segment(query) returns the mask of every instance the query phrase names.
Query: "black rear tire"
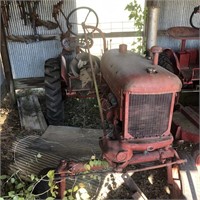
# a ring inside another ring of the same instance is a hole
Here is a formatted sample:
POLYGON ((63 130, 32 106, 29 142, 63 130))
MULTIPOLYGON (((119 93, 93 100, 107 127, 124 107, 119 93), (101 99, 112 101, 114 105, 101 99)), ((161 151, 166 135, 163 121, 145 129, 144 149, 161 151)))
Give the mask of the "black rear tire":
POLYGON ((61 81, 61 71, 60 62, 58 58, 51 58, 45 61, 45 87, 46 107, 46 114, 47 120, 49 125, 63 125, 64 117, 64 113, 62 96, 61 81))
POLYGON ((175 73, 175 71, 173 65, 173 64, 170 59, 168 55, 164 52, 162 52, 162 54, 161 52, 159 56, 158 65, 159 65, 164 68, 173 73, 175 73))

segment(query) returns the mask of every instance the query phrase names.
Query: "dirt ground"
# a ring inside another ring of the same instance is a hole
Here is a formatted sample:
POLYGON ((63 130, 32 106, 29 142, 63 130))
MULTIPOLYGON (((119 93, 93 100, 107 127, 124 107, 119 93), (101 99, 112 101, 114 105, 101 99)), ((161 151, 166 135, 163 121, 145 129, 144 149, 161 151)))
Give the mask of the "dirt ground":
MULTIPOLYGON (((1 130, 1 174, 7 174, 9 164, 13 162, 12 144, 18 138, 22 138, 28 135, 42 135, 42 131, 25 130, 21 128, 19 116, 17 107, 11 107, 9 96, 7 96, 1 104, 0 116, 1 130)), ((65 125, 69 126, 73 126, 87 128, 100 128, 101 126, 97 103, 95 100, 91 99, 89 101, 85 99, 68 99, 65 103, 65 108, 66 114, 65 125)), ((133 179, 148 199, 170 199, 170 194, 169 185, 167 184, 166 169, 162 168, 164 169, 160 169, 136 173, 132 177, 133 179)), ((111 199, 132 199, 131 194, 129 188, 123 184, 117 191, 110 191, 108 198, 111 199)), ((31 94, 36 94, 38 97, 45 117, 45 104, 44 91, 39 91, 31 90, 25 91, 19 91, 18 96, 25 96, 31 94)))

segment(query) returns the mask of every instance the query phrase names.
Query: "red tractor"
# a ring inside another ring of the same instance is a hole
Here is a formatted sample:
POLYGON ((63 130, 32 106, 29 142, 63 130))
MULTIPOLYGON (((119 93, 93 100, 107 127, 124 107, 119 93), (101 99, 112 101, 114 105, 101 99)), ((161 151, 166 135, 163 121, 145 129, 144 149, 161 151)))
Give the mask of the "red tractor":
MULTIPOLYGON (((115 171, 122 171, 129 165, 135 165, 145 163, 154 163, 146 168, 141 168, 137 171, 167 167, 168 177, 168 182, 173 185, 172 166, 186 161, 180 159, 177 153, 172 147, 173 141, 173 137, 170 131, 175 101, 177 94, 181 90, 182 86, 180 79, 176 76, 162 67, 158 66, 158 54, 162 49, 158 47, 151 48, 155 59, 153 62, 137 55, 130 51, 127 51, 127 46, 123 44, 118 49, 114 49, 105 51, 100 59, 90 54, 89 48, 93 43, 90 37, 90 33, 97 30, 103 35, 101 31, 95 26, 87 25, 88 15, 93 14, 96 18, 96 22, 98 22, 98 18, 95 12, 89 8, 84 7, 73 10, 67 18, 67 26, 70 33, 74 34, 72 26, 75 22, 70 21, 74 13, 83 9, 87 9, 87 14, 82 25, 84 32, 84 41, 78 36, 71 37, 68 33, 62 38, 63 52, 58 58, 51 58, 45 62, 45 79, 47 114, 47 119, 50 124, 56 124, 61 122, 63 117, 63 108, 62 101, 63 97, 75 96, 78 97, 96 97, 99 103, 101 118, 105 118, 111 124, 113 128, 112 132, 107 133, 104 126, 104 133, 99 142, 104 157, 115 171), (88 52, 82 52, 79 48, 86 48, 88 52)), ((71 172, 73 164, 67 163, 63 161, 58 172, 64 174, 68 172, 75 174, 76 170, 71 172)), ((77 171, 84 171, 84 167, 77 171)), ((61 188, 66 187, 62 185, 61 188)))

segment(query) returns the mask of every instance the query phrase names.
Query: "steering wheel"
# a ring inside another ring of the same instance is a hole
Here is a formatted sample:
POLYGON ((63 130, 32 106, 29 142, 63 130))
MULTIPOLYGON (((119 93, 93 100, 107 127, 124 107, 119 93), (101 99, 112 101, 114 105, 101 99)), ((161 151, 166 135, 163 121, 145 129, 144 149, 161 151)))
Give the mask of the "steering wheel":
POLYGON ((89 25, 94 27, 94 29, 86 30, 87 32, 87 34, 93 33, 95 30, 95 28, 97 28, 99 20, 97 15, 95 11, 92 9, 88 7, 80 7, 75 9, 70 12, 66 19, 67 27, 70 33, 74 35, 79 35, 77 34, 78 30, 83 30, 82 23, 84 22, 86 26, 89 25), (82 20, 83 21, 79 23, 75 21, 78 21, 78 17, 80 17, 82 20), (75 27, 73 26, 76 25, 75 27), (78 28, 80 27, 81 29, 78 28))

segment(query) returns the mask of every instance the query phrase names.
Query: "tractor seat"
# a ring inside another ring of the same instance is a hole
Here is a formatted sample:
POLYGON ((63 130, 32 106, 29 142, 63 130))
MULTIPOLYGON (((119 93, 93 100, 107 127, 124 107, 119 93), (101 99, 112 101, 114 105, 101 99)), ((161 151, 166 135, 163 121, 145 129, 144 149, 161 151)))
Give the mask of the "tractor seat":
MULTIPOLYGON (((72 73, 74 77, 79 77, 80 73, 80 71, 81 69, 90 67, 89 60, 89 54, 84 52, 82 53, 77 54, 75 58, 71 61, 69 65, 71 72, 72 73)), ((96 71, 99 71, 100 65, 100 61, 98 57, 92 55, 92 59, 93 63, 96 63, 95 67, 97 68, 96 71)))
POLYGON ((177 39, 185 40, 186 39, 199 39, 199 30, 191 27, 179 26, 177 27, 172 27, 167 30, 167 33, 168 35, 177 39))
MULTIPOLYGON (((78 54, 77 54, 75 58, 70 62, 69 67, 69 72, 70 76, 71 86, 75 91, 78 87, 78 90, 90 90, 93 84, 92 78, 92 74, 89 56, 89 54, 85 52, 83 52, 78 54), (74 85, 76 86, 74 89, 74 85)), ((98 57, 91 55, 92 62, 95 75, 96 75, 99 73, 100 69, 100 60, 98 57)))

